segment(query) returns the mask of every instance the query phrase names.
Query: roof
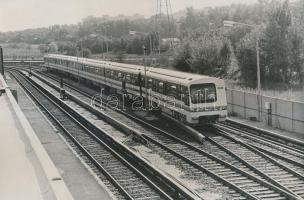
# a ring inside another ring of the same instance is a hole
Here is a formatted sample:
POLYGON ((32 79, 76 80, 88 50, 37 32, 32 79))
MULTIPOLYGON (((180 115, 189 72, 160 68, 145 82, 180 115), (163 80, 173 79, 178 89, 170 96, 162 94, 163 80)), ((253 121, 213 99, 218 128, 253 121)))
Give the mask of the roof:
MULTIPOLYGON (((212 77, 211 77, 204 75, 189 73, 172 70, 167 69, 157 68, 147 67, 147 72, 148 76, 159 79, 164 80, 169 80, 178 84, 183 83, 188 84, 191 82, 196 83, 194 82, 205 81, 211 81, 211 79, 215 80, 215 79, 219 80, 219 79, 212 77)), ((140 65, 128 64, 114 62, 98 60, 83 58, 78 58, 78 62, 88 65, 100 66, 101 67, 112 68, 121 71, 127 71, 135 73, 137 73, 140 71, 143 75, 144 73, 144 66, 140 65)), ((76 62, 77 61, 77 57, 68 56, 55 54, 50 54, 45 57, 49 57, 61 59, 68 60, 76 62)))

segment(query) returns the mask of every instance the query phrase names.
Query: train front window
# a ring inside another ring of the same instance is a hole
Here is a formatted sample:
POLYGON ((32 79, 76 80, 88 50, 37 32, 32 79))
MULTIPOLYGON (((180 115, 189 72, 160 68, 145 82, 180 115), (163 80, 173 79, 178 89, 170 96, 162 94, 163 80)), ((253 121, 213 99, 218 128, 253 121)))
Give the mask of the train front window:
POLYGON ((216 90, 215 84, 209 83, 206 84, 199 84, 191 85, 190 88, 191 102, 194 104, 207 103, 211 103, 217 101, 216 90))

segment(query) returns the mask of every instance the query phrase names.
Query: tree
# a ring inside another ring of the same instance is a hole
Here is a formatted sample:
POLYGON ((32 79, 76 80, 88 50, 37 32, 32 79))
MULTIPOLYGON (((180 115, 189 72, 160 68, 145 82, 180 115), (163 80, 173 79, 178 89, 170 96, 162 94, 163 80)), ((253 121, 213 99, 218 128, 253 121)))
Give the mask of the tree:
POLYGON ((85 58, 89 58, 91 54, 92 54, 90 49, 86 48, 83 48, 82 51, 84 59, 85 58))
POLYGON ((176 49, 176 51, 174 57, 174 67, 178 70, 187 72, 191 72, 191 62, 190 64, 191 54, 192 53, 191 50, 190 44, 188 41, 187 43, 180 47, 176 49))
POLYGON ((286 0, 283 4, 278 6, 269 16, 267 25, 265 31, 265 39, 263 43, 262 48, 265 53, 266 66, 269 70, 268 79, 277 82, 288 82, 288 64, 289 66, 288 58, 289 52, 288 35, 288 31, 291 24, 291 14, 288 0, 286 0))
MULTIPOLYGON (((257 54, 256 43, 257 39, 262 37, 261 36, 259 30, 255 30, 254 32, 248 34, 244 37, 241 40, 238 44, 236 50, 236 56, 238 61, 240 73, 240 75, 242 83, 248 86, 252 87, 256 87, 257 85, 257 54)), ((264 55, 261 51, 260 54, 260 60, 261 82, 264 82, 265 76, 265 60, 264 55)))
POLYGON ((289 36, 289 47, 290 51, 289 56, 289 69, 287 74, 289 82, 293 84, 303 84, 304 82, 304 59, 303 54, 304 56, 303 45, 303 37, 301 37, 301 34, 298 27, 292 27, 288 36, 289 36))
POLYGON ((231 53, 229 41, 225 37, 213 34, 212 32, 203 35, 197 39, 199 40, 191 41, 190 43, 190 47, 192 50, 191 57, 189 61, 191 67, 191 71, 202 74, 210 75, 220 77, 224 77, 226 74, 228 65, 230 64, 231 53))
POLYGON ((198 17, 195 13, 194 9, 191 7, 187 8, 187 10, 186 17, 182 25, 182 29, 183 28, 187 30, 194 30, 199 27, 199 24, 198 17))

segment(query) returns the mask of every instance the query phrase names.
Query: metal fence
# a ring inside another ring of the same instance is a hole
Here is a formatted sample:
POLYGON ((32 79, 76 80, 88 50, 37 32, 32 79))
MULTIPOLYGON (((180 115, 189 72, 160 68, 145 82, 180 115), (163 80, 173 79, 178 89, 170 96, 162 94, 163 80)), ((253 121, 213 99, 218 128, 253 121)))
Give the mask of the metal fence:
POLYGON ((257 94, 239 90, 227 89, 226 92, 227 95, 228 109, 229 114, 241 117, 247 119, 259 119, 259 105, 260 105, 261 115, 260 120, 272 126, 280 129, 294 132, 304 134, 304 103, 286 100, 275 98, 268 96, 261 96, 260 100, 260 104, 259 103, 258 95, 257 94), (266 109, 269 108, 271 107, 271 109, 266 109))

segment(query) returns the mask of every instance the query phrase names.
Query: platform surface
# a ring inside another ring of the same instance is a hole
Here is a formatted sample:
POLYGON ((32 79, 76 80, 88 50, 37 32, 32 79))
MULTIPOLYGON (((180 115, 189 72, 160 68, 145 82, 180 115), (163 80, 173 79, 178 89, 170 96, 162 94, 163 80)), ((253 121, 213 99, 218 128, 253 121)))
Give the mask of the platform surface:
POLYGON ((6 74, 7 83, 11 89, 16 90, 18 95, 18 104, 34 131, 48 155, 56 167, 72 195, 75 200, 100 200, 98 199, 107 200, 113 200, 115 198, 102 182, 96 180, 96 177, 84 165, 82 159, 77 156, 75 152, 70 149, 61 135, 62 135, 61 131, 57 130, 28 96, 10 75, 11 74, 6 74))
POLYGON ((0 98, 0 157, 1 161, 0 174, 0 199, 43 199, 42 192, 41 194, 39 181, 37 175, 28 155, 31 150, 31 148, 24 144, 23 131, 13 112, 9 103, 8 97, 4 94, 0 98))
POLYGON ((45 151, 20 109, 2 76, 0 74, 0 85, 5 88, 5 92, 1 94, 0 99, 0 157, 1 161, 0 170, 0 200, 13 200, 26 199, 33 200, 43 200, 64 199, 71 200, 73 199, 70 193, 57 170, 45 151))

